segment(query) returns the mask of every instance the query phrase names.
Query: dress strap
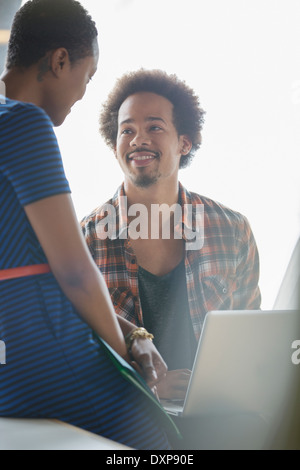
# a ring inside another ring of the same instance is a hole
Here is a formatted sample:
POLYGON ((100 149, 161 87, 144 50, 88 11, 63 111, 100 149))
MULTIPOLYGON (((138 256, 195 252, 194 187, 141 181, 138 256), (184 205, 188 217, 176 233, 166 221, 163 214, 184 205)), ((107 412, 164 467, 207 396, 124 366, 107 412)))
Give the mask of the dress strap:
POLYGON ((50 270, 50 266, 47 264, 38 264, 36 265, 32 265, 13 268, 2 270, 0 270, 0 281, 18 278, 35 275, 48 273, 52 270, 50 270))

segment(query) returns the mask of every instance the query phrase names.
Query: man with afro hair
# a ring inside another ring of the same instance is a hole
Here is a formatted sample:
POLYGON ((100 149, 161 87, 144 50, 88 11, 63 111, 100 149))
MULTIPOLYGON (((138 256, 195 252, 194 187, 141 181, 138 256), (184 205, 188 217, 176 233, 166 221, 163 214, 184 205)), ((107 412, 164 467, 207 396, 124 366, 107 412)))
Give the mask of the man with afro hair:
POLYGON ((82 220, 82 229, 93 257, 104 276, 117 313, 139 327, 144 327, 154 335, 154 342, 169 368, 166 378, 157 386, 160 398, 184 398, 205 316, 209 310, 242 309, 259 309, 261 298, 258 285, 259 273, 259 259, 256 244, 247 219, 241 214, 204 196, 189 192, 179 181, 179 170, 189 165, 201 145, 201 132, 205 114, 194 91, 174 74, 168 75, 165 71, 141 69, 119 77, 104 106, 100 118, 100 133, 116 157, 124 174, 124 182, 110 201, 96 209, 82 220))

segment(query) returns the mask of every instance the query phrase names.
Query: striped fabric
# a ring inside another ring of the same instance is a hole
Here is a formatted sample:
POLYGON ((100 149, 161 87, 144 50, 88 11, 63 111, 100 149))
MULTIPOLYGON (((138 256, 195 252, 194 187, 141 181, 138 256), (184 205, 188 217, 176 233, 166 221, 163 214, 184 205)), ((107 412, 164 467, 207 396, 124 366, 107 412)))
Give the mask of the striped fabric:
MULTIPOLYGON (((249 223, 244 216, 208 198, 188 191, 179 183, 179 199, 182 209, 182 219, 179 225, 183 239, 187 242, 186 234, 189 230, 196 231, 196 216, 192 220, 192 228, 190 219, 186 215, 183 207, 192 207, 195 215, 197 211, 197 204, 204 207, 202 222, 203 226, 203 246, 196 250, 189 249, 185 250, 185 266, 190 314, 196 339, 199 339, 206 313, 211 310, 248 309, 260 309, 261 296, 258 285, 259 273, 259 259, 256 244, 249 223)), ((138 276, 138 263, 126 232, 128 228, 127 215, 124 210, 125 191, 123 184, 111 200, 96 209, 82 220, 81 225, 92 256, 100 269, 108 286, 117 313, 138 326, 143 326, 143 314, 139 295, 138 276), (107 217, 108 207, 114 207, 116 226, 107 239, 102 239, 98 236, 99 226, 107 217)))
MULTIPOLYGON (((56 418, 137 449, 166 449, 170 447, 165 433, 160 427, 143 395, 131 384, 123 378, 95 340, 91 329, 83 322, 61 290, 52 273, 0 282, 0 339, 6 345, 6 365, 0 365, 0 417, 56 418)), ((6 104, 0 105, 0 269, 48 262, 26 217, 23 206, 45 197, 70 191, 64 172, 60 154, 50 120, 42 110, 32 105, 7 100, 6 104)))

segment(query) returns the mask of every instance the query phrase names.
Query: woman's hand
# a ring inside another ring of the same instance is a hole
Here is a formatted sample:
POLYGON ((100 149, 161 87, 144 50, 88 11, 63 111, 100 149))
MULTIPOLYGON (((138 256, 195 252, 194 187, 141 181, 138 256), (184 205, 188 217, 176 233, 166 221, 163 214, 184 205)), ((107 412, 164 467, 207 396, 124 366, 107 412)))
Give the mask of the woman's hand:
POLYGON ((157 385, 157 390, 159 398, 170 399, 184 399, 185 397, 191 374, 191 371, 187 369, 181 369, 177 370, 168 371, 166 375, 157 385))
POLYGON ((166 375, 167 371, 167 366, 151 340, 144 338, 135 338, 132 344, 130 352, 132 359, 131 364, 144 378, 148 384, 150 388, 154 388, 159 381, 163 380, 166 375))

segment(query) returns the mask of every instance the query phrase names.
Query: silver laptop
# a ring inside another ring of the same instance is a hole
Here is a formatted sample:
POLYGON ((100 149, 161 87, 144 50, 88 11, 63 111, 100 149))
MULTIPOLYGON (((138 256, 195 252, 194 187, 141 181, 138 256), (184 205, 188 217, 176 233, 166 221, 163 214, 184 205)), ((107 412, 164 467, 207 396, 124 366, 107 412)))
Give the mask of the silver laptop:
POLYGON ((300 372, 299 368, 292 361, 293 350, 292 345, 293 341, 300 339, 299 314, 296 310, 280 310, 264 311, 258 310, 211 311, 206 316, 199 344, 187 393, 183 405, 174 402, 162 401, 163 406, 169 414, 177 416, 233 415, 244 414, 259 416, 269 424, 278 417, 282 408, 286 403, 292 382, 300 372))
POLYGON ((211 311, 206 316, 198 346, 188 390, 183 404, 164 400, 162 403, 168 413, 178 417, 197 417, 197 423, 194 431, 197 436, 197 444, 201 443, 203 449, 261 449, 268 448, 286 415, 290 411, 289 406, 294 400, 300 373, 300 365, 293 362, 294 351, 293 343, 300 340, 300 237, 292 255, 272 310, 266 311, 259 310, 211 311))
POLYGON ((282 309, 300 309, 300 237, 299 237, 294 249, 291 257, 286 271, 281 284, 274 304, 273 309, 277 310, 282 309))
POLYGON ((183 404, 163 400, 162 404, 169 413, 178 416, 192 416, 215 413, 226 413, 253 412, 270 419, 276 415, 287 399, 287 394, 295 377, 300 373, 299 369, 293 363, 291 357, 293 353, 292 344, 295 340, 300 340, 300 236, 291 257, 272 310, 268 311, 256 310, 212 311, 206 315, 189 385, 183 404))

